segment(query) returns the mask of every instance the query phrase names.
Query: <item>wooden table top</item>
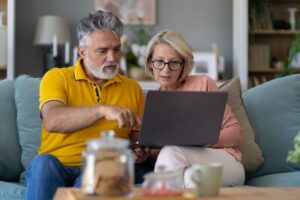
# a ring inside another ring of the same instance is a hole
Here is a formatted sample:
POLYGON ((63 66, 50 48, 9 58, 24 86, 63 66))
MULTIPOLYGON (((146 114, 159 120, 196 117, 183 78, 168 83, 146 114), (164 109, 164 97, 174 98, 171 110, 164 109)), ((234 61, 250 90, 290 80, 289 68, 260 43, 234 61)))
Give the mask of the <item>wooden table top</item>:
MULTIPOLYGON (((240 187, 234 188, 221 188, 219 196, 206 198, 204 196, 198 199, 204 200, 208 199, 209 200, 269 200, 267 199, 274 200, 300 200, 300 188, 274 188, 240 187)), ((87 196, 82 193, 80 189, 72 188, 59 188, 55 195, 54 200, 122 200, 131 199, 148 200, 152 199, 161 200, 166 200, 170 199, 175 200, 196 200, 197 198, 195 195, 194 190, 188 189, 183 190, 182 196, 170 197, 147 197, 142 195, 141 189, 134 189, 132 197, 118 197, 112 198, 96 196, 87 196)))

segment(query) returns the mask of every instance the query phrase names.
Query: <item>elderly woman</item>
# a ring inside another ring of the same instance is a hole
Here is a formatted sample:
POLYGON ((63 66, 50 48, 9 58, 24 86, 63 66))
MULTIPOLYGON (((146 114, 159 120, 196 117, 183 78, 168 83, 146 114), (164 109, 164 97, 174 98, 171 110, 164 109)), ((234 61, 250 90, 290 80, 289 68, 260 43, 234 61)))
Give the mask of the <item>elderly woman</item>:
MULTIPOLYGON (((209 147, 192 147, 170 146, 165 146, 159 153, 155 167, 156 172, 161 165, 166 166, 166 170, 176 170, 178 173, 178 183, 184 187, 191 187, 194 185, 190 177, 191 172, 190 167, 193 164, 201 164, 205 163, 218 162, 223 164, 223 169, 222 186, 235 186, 244 184, 245 175, 243 166, 241 162, 241 153, 238 147, 241 143, 243 139, 243 135, 241 127, 233 114, 230 107, 227 104, 224 114, 220 135, 217 144, 209 147)), ((181 34, 172 30, 163 30, 154 36, 148 43, 146 53, 146 70, 151 73, 160 86, 159 90, 164 91, 168 90, 185 91, 218 91, 217 85, 208 77, 203 75, 193 76, 189 76, 194 64, 192 51, 191 49, 181 34)))

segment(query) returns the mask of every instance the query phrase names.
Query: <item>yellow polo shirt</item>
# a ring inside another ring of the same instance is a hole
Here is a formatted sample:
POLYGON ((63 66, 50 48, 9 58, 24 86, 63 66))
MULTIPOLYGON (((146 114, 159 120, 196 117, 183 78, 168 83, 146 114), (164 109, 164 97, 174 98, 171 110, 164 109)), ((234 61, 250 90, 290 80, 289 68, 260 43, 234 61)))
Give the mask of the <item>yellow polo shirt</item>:
MULTIPOLYGON (((87 78, 79 59, 75 66, 64 68, 55 68, 47 72, 41 81, 40 90, 40 103, 39 108, 41 109, 46 102, 53 100, 57 100, 62 102, 67 106, 86 106, 100 104, 106 104, 119 106, 129 108, 136 112, 141 118, 144 104, 144 99, 142 91, 139 85, 133 80, 118 74, 107 82, 102 89, 96 84, 87 78)), ((86 149, 86 141, 94 138, 98 138, 101 132, 107 130, 114 130, 117 137, 128 138, 131 130, 128 128, 118 128, 118 123, 114 121, 102 119, 96 123, 85 129, 68 134, 60 133, 48 133, 43 123, 42 127, 41 144, 38 152, 41 154, 49 153, 57 157, 63 165, 70 166, 80 166, 81 162, 81 153, 86 149)))

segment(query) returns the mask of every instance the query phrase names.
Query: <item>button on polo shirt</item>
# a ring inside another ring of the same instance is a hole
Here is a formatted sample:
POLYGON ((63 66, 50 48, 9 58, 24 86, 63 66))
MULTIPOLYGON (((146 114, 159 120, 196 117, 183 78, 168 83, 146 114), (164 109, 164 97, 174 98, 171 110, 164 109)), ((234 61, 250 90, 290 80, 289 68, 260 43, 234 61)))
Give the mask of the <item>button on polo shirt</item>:
MULTIPOLYGON (((88 79, 85 74, 80 59, 75 66, 64 68, 55 68, 47 72, 41 81, 40 90, 40 110, 46 102, 54 100, 60 101, 67 106, 87 106, 101 104, 115 105, 132 109, 135 112, 141 117, 142 116, 144 99, 142 91, 139 85, 133 80, 118 74, 112 78, 104 85, 102 89, 95 83, 88 79)), ((81 153, 86 149, 86 141, 91 139, 98 138, 101 132, 107 130, 115 130, 117 137, 125 138, 129 138, 130 132, 130 128, 118 128, 118 123, 114 121, 102 119, 89 127, 73 133, 47 133, 43 122, 42 128, 41 145, 39 149, 39 154, 49 153, 55 156, 66 166, 80 166, 81 162, 81 153)))

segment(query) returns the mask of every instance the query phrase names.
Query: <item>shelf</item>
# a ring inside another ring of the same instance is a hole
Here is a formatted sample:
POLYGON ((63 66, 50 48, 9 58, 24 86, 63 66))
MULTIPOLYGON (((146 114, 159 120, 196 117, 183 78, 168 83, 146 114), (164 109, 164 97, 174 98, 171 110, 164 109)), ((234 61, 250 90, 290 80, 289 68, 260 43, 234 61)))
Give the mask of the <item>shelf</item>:
POLYGON ((297 31, 291 30, 257 30, 252 32, 249 34, 260 35, 295 35, 299 33, 300 33, 300 30, 295 30, 297 31))
POLYGON ((289 3, 299 3, 299 0, 270 0, 269 3, 286 3, 284 4, 289 3))
POLYGON ((283 70, 271 68, 249 68, 249 73, 265 73, 263 74, 268 73, 278 73, 282 71, 283 70))
MULTIPOLYGON (((274 74, 279 73, 284 71, 280 69, 268 68, 249 68, 249 70, 248 70, 250 74, 274 74)), ((300 69, 291 68, 293 72, 298 73, 300 73, 300 69)))
MULTIPOLYGON (((284 71, 282 69, 266 68, 249 68, 248 72, 249 78, 249 83, 248 81, 249 88, 253 87, 266 82, 273 79, 278 75, 284 71)), ((300 73, 300 68, 291 68, 291 71, 294 73, 300 73)))

